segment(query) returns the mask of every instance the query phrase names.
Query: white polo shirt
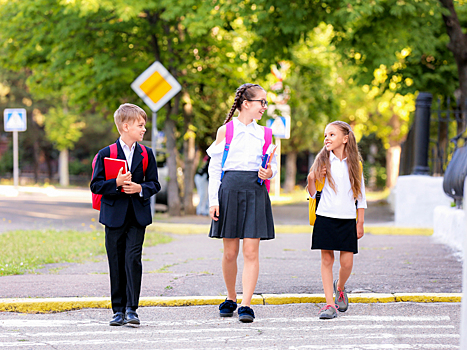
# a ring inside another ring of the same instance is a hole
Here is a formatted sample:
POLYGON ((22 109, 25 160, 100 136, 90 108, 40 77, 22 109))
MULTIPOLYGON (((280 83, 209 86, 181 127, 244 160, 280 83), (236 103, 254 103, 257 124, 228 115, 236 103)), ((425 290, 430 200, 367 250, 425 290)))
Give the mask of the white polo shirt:
MULTIPOLYGON (((343 219, 356 219, 356 208, 348 172, 347 157, 341 161, 331 150, 330 155, 331 173, 336 189, 336 193, 329 184, 329 181, 325 181, 316 213, 318 215, 327 217, 343 219)), ((361 184, 361 195, 358 199, 357 208, 367 208, 365 189, 363 174, 362 173, 361 184)))

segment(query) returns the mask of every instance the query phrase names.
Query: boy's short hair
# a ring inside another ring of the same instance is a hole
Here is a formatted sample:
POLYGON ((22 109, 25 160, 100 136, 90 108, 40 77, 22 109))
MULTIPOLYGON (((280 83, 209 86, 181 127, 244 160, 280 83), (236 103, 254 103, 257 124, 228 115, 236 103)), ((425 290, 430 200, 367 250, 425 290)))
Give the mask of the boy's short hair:
POLYGON ((137 122, 140 117, 144 119, 145 123, 147 121, 147 117, 146 113, 143 109, 136 105, 128 103, 126 103, 119 106, 119 108, 115 111, 114 116, 114 121, 120 133, 120 127, 125 123, 133 122, 137 122))

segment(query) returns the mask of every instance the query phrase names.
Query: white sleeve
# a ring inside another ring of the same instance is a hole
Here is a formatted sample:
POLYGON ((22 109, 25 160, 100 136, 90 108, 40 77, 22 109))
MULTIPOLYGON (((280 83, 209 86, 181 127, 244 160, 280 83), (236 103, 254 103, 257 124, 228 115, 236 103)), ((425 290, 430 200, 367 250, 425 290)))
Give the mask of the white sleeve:
POLYGON ((274 155, 271 161, 271 169, 273 173, 271 177, 267 180, 270 180, 275 177, 275 176, 277 173, 277 154, 274 154, 274 155))
POLYGON ((215 142, 210 146, 206 152, 211 157, 208 169, 209 179, 208 193, 209 195, 209 205, 210 207, 219 205, 218 198, 218 193, 221 182, 222 165, 221 167, 225 143, 225 140, 217 145, 215 145, 215 142))
POLYGON ((362 172, 361 185, 361 196, 362 197, 358 198, 357 207, 357 209, 362 208, 366 209, 367 207, 366 197, 365 192, 365 186, 363 174, 362 172))

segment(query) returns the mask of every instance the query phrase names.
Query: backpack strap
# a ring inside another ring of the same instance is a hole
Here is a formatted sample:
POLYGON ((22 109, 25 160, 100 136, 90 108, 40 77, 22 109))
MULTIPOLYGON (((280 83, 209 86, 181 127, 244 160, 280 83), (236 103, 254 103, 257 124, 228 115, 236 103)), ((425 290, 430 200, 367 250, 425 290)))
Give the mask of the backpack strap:
MULTIPOLYGON (((272 129, 267 127, 264 127, 264 138, 265 142, 263 146, 263 156, 265 155, 268 149, 272 142, 272 129)), ((270 191, 270 180, 265 180, 265 184, 268 192, 270 191)))
MULTIPOLYGON (((232 141, 234 129, 233 121, 231 121, 226 124, 225 144, 223 156, 221 166, 221 168, 223 168, 228 155, 229 150, 231 141, 232 141)), ((224 171, 222 169, 221 177, 221 181, 224 175, 224 171)))
POLYGON ((118 144, 114 143, 110 145, 109 144, 110 152, 110 158, 112 158, 116 159, 118 155, 118 150, 117 145, 118 144))
POLYGON ((144 145, 140 144, 140 145, 142 149, 143 161, 142 160, 143 166, 143 175, 144 173, 145 175, 148 164, 148 153, 146 147, 144 145))
POLYGON ((264 127, 265 134, 264 135, 265 144, 263 146, 263 155, 265 155, 268 149, 272 142, 272 129, 267 127, 264 127))

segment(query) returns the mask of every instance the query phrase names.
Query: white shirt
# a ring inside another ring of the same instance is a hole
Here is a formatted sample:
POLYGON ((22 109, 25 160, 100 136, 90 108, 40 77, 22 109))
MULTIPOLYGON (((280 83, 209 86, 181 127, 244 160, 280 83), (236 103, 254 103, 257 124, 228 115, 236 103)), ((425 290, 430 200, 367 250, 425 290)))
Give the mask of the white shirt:
POLYGON ((123 142, 121 138, 119 138, 119 141, 124 153, 127 163, 128 167, 128 171, 130 171, 132 163, 132 160, 135 148, 136 142, 134 142, 131 148, 124 142, 123 142))
MULTIPOLYGON (((225 144, 225 138, 218 144, 213 143, 206 151, 211 158, 208 171, 209 173, 209 206, 219 205, 218 198, 218 192, 221 182, 221 176, 222 170, 226 171, 230 170, 243 171, 258 171, 262 161, 263 148, 264 142, 264 128, 258 125, 255 120, 246 125, 239 121, 238 118, 233 118, 234 128, 233 136, 227 158, 223 168, 221 167, 225 144)), ((271 161, 271 168, 273 172, 272 179, 277 172, 276 153, 271 161)))
MULTIPOLYGON (((341 161, 337 158, 331 150, 330 154, 331 174, 335 184, 336 192, 330 187, 329 181, 325 181, 316 213, 318 215, 327 217, 343 219, 356 219, 356 208, 348 172, 347 157, 341 161)), ((357 208, 367 208, 365 193, 365 188, 363 175, 362 173, 361 186, 361 195, 358 199, 357 208)))
MULTIPOLYGON (((123 142, 121 138, 119 138, 119 141, 124 153, 127 163, 128 167, 128 171, 130 171, 132 163, 132 159, 133 157, 136 144, 136 142, 134 142, 131 148, 124 142, 123 142)), ((142 187, 140 192, 139 194, 141 198, 142 196, 143 198, 143 190, 142 187)))

